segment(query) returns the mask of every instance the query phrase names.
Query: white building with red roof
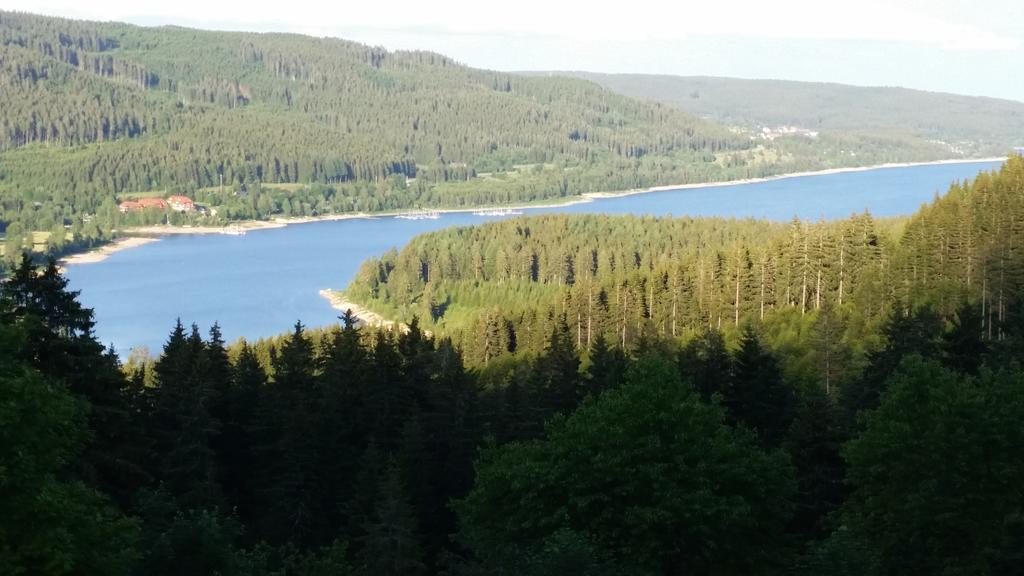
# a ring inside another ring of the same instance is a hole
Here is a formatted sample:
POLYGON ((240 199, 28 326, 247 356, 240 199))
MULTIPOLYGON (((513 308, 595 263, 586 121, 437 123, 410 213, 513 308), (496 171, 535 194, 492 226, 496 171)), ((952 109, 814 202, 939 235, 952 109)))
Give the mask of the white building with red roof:
POLYGON ((171 209, 180 212, 190 212, 195 210, 195 205, 192 199, 181 195, 173 195, 168 198, 167 201, 171 209))

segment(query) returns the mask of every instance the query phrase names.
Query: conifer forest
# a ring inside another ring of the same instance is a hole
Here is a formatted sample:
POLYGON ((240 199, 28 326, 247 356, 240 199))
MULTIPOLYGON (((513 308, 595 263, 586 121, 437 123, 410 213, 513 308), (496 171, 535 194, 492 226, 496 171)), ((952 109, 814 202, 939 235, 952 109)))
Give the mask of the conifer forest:
MULTIPOLYGON (((892 131, 857 131, 819 114, 828 134, 759 140, 728 123, 734 110, 747 121, 786 114, 782 103, 742 105, 759 84, 693 81, 521 74, 474 69, 432 52, 392 51, 332 38, 91 22, 0 11, 0 221, 4 250, 0 279, 0 576, 1015 576, 1024 571, 1024 157, 1009 151, 1005 103, 988 102, 973 132, 962 117, 920 108, 892 131), (97 337, 97 317, 56 257, 108 242, 136 225, 222 225, 229 221, 411 209, 499 206, 661 185, 758 177, 810 169, 948 158, 936 134, 973 139, 973 149, 1007 156, 1001 167, 953 185, 909 216, 883 219, 865 211, 832 221, 554 214, 515 217, 429 232, 363 263, 341 296, 391 323, 377 325, 349 309, 328 326, 283 325, 278 336, 227 341, 219 324, 202 331, 185 309, 163 334, 162 351, 123 354, 97 337), (121 211, 119 201, 181 194, 217 212, 121 211), (674 100, 635 99, 679 89, 705 90, 699 117, 674 100)), ((823 84, 829 111, 860 92, 823 84)), ((810 87, 778 84, 787 99, 810 87)), ((973 101, 938 98, 957 111, 973 101)))

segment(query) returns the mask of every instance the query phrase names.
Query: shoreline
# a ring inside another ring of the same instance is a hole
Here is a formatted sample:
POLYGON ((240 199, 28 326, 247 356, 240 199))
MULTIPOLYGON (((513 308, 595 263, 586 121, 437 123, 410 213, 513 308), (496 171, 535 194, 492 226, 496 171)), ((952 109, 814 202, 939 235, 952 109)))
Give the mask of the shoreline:
MULTIPOLYGON (((362 212, 316 216, 277 218, 265 221, 255 220, 235 222, 225 226, 179 226, 157 225, 129 228, 117 231, 122 236, 110 244, 82 253, 70 254, 59 261, 62 266, 101 262, 114 253, 157 241, 163 236, 191 234, 201 235, 222 233, 227 227, 236 227, 248 231, 276 229, 294 225, 321 222, 394 217, 412 211, 406 210, 369 213, 362 212)), ((1006 161, 1006 156, 995 157, 878 164, 869 166, 836 168, 788 173, 762 177, 686 184, 664 185, 619 191, 587 192, 560 201, 554 200, 533 204, 481 206, 462 208, 439 208, 435 211, 442 214, 464 213, 490 209, 524 210, 562 207, 591 202, 596 200, 617 198, 649 193, 742 185, 813 176, 822 176, 893 168, 1006 161)), ((353 305, 353 312, 357 308, 383 322, 389 322, 364 309, 353 305)))
MULTIPOLYGON (((341 291, 328 289, 321 289, 318 294, 327 301, 333 309, 342 312, 350 309, 354 317, 358 320, 361 325, 390 330, 397 328, 404 332, 408 330, 407 324, 386 319, 380 315, 346 299, 341 291)), ((430 336, 429 330, 423 333, 430 336)))
POLYGON ((69 255, 58 260, 58 264, 62 267, 73 265, 97 263, 107 259, 110 256, 115 253, 158 241, 160 239, 143 236, 124 236, 116 239, 110 243, 88 251, 69 255))
POLYGON ((994 157, 963 159, 951 159, 919 162, 887 163, 867 166, 834 168, 787 173, 770 176, 713 182, 696 183, 677 185, 666 185, 622 191, 598 192, 583 193, 581 196, 592 200, 622 197, 655 192, 719 187, 759 183, 813 176, 823 176, 848 173, 854 173, 885 169, 946 165, 1007 161, 1005 156, 994 157))
POLYGON ((220 234, 230 228, 237 228, 247 232, 251 231, 284 228, 290 225, 327 221, 335 221, 364 218, 387 215, 374 213, 356 212, 357 213, 334 214, 322 216, 275 218, 268 220, 253 220, 233 222, 225 226, 182 226, 156 225, 126 228, 117 232, 126 235, 159 236, 196 234, 194 235, 220 234))

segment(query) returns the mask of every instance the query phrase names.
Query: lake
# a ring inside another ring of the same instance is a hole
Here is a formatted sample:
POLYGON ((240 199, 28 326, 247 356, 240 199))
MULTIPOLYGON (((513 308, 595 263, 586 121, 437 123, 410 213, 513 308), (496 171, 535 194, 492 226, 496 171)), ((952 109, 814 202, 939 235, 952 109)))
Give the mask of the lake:
MULTIPOLYGON (((297 319, 310 327, 334 323, 338 314, 318 293, 323 288, 345 288, 365 259, 402 246, 417 234, 452 226, 477 224, 502 217, 485 217, 464 213, 445 213, 435 220, 409 220, 387 217, 318 222, 250 232, 244 236, 210 235, 178 235, 114 254, 99 263, 71 265, 67 272, 72 290, 80 290, 82 302, 96 311, 98 337, 124 354, 137 345, 158 353, 178 316, 185 324, 196 322, 205 333, 214 322, 219 322, 228 341, 241 336, 251 339, 287 332, 297 319)), ((666 191, 604 199, 558 207, 524 209, 525 214, 584 213, 751 217, 788 221, 794 216, 807 219, 838 219, 866 209, 877 217, 911 214, 955 181, 973 178, 981 171, 997 169, 1001 161, 873 169, 866 171, 796 177, 763 182, 666 191)))

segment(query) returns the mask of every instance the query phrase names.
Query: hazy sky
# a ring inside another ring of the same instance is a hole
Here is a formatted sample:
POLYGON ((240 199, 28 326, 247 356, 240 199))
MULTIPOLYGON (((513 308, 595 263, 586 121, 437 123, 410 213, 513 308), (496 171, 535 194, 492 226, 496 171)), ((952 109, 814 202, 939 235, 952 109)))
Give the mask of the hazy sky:
POLYGON ((125 21, 145 25, 168 24, 228 30, 281 31, 340 37, 394 49, 425 49, 440 52, 473 66, 506 70, 574 70, 727 76, 829 81, 866 85, 890 85, 1024 100, 1024 0, 726 0, 676 1, 478 0, 308 0, 229 2, 214 0, 171 0, 158 3, 133 0, 0 0, 0 8, 79 18, 125 21))

